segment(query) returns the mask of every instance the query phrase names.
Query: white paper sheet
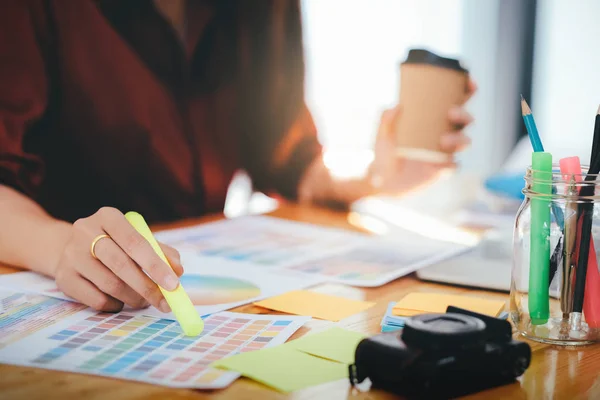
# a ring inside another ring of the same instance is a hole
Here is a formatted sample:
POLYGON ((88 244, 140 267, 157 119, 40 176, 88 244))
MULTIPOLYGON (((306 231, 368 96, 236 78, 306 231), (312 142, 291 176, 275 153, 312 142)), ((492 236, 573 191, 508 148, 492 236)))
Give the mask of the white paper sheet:
MULTIPOLYGON (((195 256, 188 254, 182 254, 182 260, 185 270, 181 282, 200 315, 205 315, 230 309, 245 304, 284 293, 293 290, 303 289, 323 282, 323 278, 292 271, 272 271, 219 259, 195 256)), ((31 272, 20 272, 12 274, 0 275, 0 287, 26 292, 31 292, 66 300, 75 301, 65 295, 58 289, 53 279, 31 272)), ((126 310, 134 314, 155 316, 165 318, 175 318, 172 313, 165 314, 153 307, 142 310, 126 310)))

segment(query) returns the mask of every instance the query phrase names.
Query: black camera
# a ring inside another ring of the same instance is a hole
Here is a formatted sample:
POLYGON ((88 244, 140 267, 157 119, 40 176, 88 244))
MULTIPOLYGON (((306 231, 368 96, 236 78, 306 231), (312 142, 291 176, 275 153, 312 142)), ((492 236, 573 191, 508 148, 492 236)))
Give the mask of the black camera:
POLYGON ((487 316, 454 307, 448 307, 446 314, 428 314, 418 315, 407 319, 401 334, 395 332, 378 335, 362 340, 355 350, 355 364, 350 366, 349 375, 352 386, 358 384, 369 378, 373 387, 411 398, 450 398, 461 396, 513 382, 528 369, 531 358, 531 349, 527 343, 513 340, 511 326, 508 321, 487 316))

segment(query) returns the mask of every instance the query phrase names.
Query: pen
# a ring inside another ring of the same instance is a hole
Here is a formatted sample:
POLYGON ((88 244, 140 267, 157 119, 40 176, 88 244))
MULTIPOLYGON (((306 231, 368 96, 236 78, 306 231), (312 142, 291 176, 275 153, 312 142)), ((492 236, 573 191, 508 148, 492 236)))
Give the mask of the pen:
POLYGON ((552 154, 544 152, 532 152, 532 191, 538 195, 532 197, 531 202, 530 252, 529 289, 529 312, 532 325, 542 325, 546 323, 549 317, 549 292, 548 288, 549 280, 550 246, 550 202, 548 198, 552 191, 552 154))
MULTIPOLYGON (((160 289, 186 336, 197 336, 204 330, 204 323, 181 284, 178 286, 174 291, 168 291, 159 286, 160 289)), ((134 212, 129 212, 124 216, 130 223, 149 243, 153 249, 166 264, 170 266, 169 262, 142 216, 138 213, 134 212)))
MULTIPOLYGON (((579 208, 579 215, 578 217, 581 221, 581 227, 579 243, 579 251, 577 263, 577 267, 575 273, 575 285, 573 299, 573 310, 570 316, 570 320, 571 330, 577 331, 581 330, 581 320, 583 308, 585 287, 589 255, 592 220, 593 204, 587 203, 582 203, 579 208)), ((582 188, 581 193, 581 197, 593 196, 593 192, 589 193, 587 186, 582 188)), ((590 189, 593 191, 593 187, 590 189)))
MULTIPOLYGON (((592 247, 591 231, 593 220, 593 210, 594 208, 593 199, 587 200, 588 197, 593 197, 595 193, 595 188, 597 175, 600 170, 600 155, 598 151, 600 146, 600 107, 595 118, 594 135, 590 167, 585 178, 586 183, 582 188, 580 192, 580 197, 585 200, 579 206, 581 225, 578 260, 577 267, 575 274, 575 286, 573 298, 573 311, 571 314, 570 323, 572 331, 581 331, 581 319, 585 301, 586 290, 591 291, 586 295, 595 297, 599 288, 594 286, 593 282, 587 282, 587 273, 590 268, 589 263, 593 263, 595 256, 595 251, 592 247), (590 252, 594 254, 590 258, 590 252)), ((597 316, 590 301, 588 300, 590 316, 590 321, 594 320, 597 316)), ((596 321, 592 322, 597 325, 600 321, 596 321)), ((594 273, 598 271, 596 266, 594 273)), ((586 321, 588 317, 586 314, 586 321)))

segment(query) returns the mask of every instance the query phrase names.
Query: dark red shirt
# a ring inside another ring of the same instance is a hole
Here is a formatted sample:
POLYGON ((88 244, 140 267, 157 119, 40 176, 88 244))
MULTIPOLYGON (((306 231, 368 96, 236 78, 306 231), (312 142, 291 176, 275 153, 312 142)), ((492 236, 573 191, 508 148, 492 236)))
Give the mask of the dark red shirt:
POLYGON ((303 100, 303 63, 298 2, 269 0, 251 1, 188 1, 186 43, 182 42, 151 0, 5 0, 0 3, 0 184, 11 186, 33 198, 53 216, 70 221, 93 214, 100 206, 114 206, 124 212, 135 209, 151 221, 167 221, 222 210, 230 180, 237 169, 248 170, 258 190, 273 191, 292 199, 303 171, 321 151, 315 128, 303 100))

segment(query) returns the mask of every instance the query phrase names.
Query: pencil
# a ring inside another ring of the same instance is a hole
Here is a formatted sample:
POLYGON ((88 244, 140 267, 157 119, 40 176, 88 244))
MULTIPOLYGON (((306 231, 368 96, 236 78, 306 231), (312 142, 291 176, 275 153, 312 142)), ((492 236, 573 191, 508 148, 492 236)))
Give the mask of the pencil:
MULTIPOLYGON (((521 107, 523 120, 534 152, 543 152, 545 151, 540 137, 537 128, 532 112, 528 104, 521 94, 521 107)), ((564 227, 564 215, 560 207, 553 203, 552 201, 551 206, 556 222, 562 230, 564 227)), ((556 187, 553 184, 552 189, 552 195, 557 193, 556 187)), ((552 267, 557 269, 557 266, 552 267)))
POLYGON ((521 105, 522 115, 526 128, 530 141, 535 152, 544 152, 544 148, 540 138, 534 118, 530 108, 523 96, 521 94, 521 105))

